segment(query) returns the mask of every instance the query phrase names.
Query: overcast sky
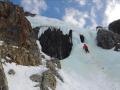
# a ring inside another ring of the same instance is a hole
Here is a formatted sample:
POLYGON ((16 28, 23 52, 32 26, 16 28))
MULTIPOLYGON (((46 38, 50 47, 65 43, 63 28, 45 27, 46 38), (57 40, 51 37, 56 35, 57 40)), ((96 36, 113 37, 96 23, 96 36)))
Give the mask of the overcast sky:
POLYGON ((98 25, 106 26, 111 22, 115 20, 120 19, 120 0, 12 0, 12 2, 13 2, 20 5, 24 7, 24 10, 44 16, 52 18, 56 18, 64 21, 68 23, 71 23, 80 27, 81 28, 91 27, 93 28, 97 26, 98 25))

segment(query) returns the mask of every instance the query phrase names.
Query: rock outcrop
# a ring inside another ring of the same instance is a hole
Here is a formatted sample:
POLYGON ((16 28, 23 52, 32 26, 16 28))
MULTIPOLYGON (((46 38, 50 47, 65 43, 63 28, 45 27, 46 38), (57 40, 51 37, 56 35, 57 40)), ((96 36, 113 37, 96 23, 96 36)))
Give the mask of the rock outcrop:
POLYGON ((34 75, 30 76, 30 80, 33 80, 31 81, 36 82, 41 83, 42 79, 42 77, 38 74, 32 74, 34 75))
MULTIPOLYGON (((59 67, 58 67, 60 65, 60 61, 56 59, 49 60, 46 62, 46 66, 49 69, 47 71, 43 72, 43 74, 42 74, 42 80, 40 85, 40 90, 49 90, 49 87, 51 90, 55 90, 56 88, 57 81, 55 77, 57 77, 58 79, 61 80, 62 82, 64 82, 62 77, 60 76, 60 74, 59 74, 57 69, 59 69, 59 67), (55 62, 59 62, 59 64, 55 62)), ((61 68, 61 67, 60 68, 61 68)))
MULTIPOLYGON (((55 59, 51 59, 51 61, 54 65, 55 63, 55 67, 58 67, 56 68, 61 69, 61 64, 59 60, 54 58, 55 59)), ((48 63, 48 65, 49 65, 49 64, 48 63)))
POLYGON ((9 75, 15 75, 15 73, 14 69, 10 69, 8 72, 9 75))
POLYGON ((115 33, 120 34, 120 19, 118 20, 117 20, 109 24, 109 30, 113 31, 115 33))
POLYGON ((17 6, 19 5, 14 5, 14 4, 9 2, 9 3, 4 2, 0 1, 0 33, 0 40, 5 42, 4 43, 4 44, 0 46, 0 54, 1 58, 3 58, 7 60, 6 57, 8 57, 12 60, 8 62, 14 62, 18 64, 25 65, 37 65, 41 64, 41 60, 40 53, 38 47, 36 43, 36 33, 32 28, 30 23, 25 16, 25 13, 22 7, 17 6))
POLYGON ((60 60, 54 59, 50 60, 47 60, 46 63, 46 67, 49 69, 47 70, 40 75, 39 74, 35 74, 31 76, 30 75, 30 79, 34 82, 35 82, 39 83, 34 87, 39 87, 40 89, 41 90, 55 90, 56 88, 57 82, 56 78, 57 78, 62 82, 64 82, 63 78, 61 76, 58 71, 60 68, 61 70, 61 67, 60 60))
POLYGON ((56 84, 56 79, 52 72, 49 70, 45 71, 42 75, 42 79, 40 87, 40 90, 49 90, 52 89, 50 90, 55 90, 56 86, 57 82, 56 84), (49 88, 50 88, 51 89, 49 89, 49 88))
POLYGON ((48 55, 52 57, 60 59, 64 59, 64 58, 68 57, 72 49, 72 30, 70 30, 69 34, 64 35, 60 29, 53 28, 49 28, 40 36, 39 40, 42 47, 42 51, 48 55))
POLYGON ((61 66, 60 61, 56 59, 48 61, 47 60, 46 66, 52 73, 53 75, 57 77, 57 78, 63 82, 64 82, 62 78, 58 72, 56 68, 61 69, 61 66), (58 67, 59 65, 60 67, 58 67), (57 62, 59 63, 56 63, 57 62))
POLYGON ((109 49, 113 48, 116 44, 120 42, 120 35, 117 34, 113 32, 105 30, 98 30, 97 35, 97 45, 105 49, 109 49))
POLYGON ((9 45, 3 44, 4 45, 0 46, 0 57, 5 59, 7 63, 8 61, 10 63, 15 62, 17 64, 21 65, 30 66, 28 65, 33 66, 40 65, 41 63, 41 62, 40 58, 39 53, 34 53, 34 52, 27 49, 23 47, 17 47, 9 45))
POLYGON ((15 42, 14 43, 16 42, 22 45, 23 45, 27 44, 27 40, 29 37, 30 33, 32 30, 32 28, 30 22, 26 19, 23 8, 18 6, 11 3, 7 3, 0 1, 0 22, 1 20, 0 25, 0 40, 3 40, 8 43, 11 41, 15 42))
POLYGON ((1 63, 0 64, 0 90, 9 90, 8 87, 8 85, 7 80, 5 75, 4 70, 1 63))

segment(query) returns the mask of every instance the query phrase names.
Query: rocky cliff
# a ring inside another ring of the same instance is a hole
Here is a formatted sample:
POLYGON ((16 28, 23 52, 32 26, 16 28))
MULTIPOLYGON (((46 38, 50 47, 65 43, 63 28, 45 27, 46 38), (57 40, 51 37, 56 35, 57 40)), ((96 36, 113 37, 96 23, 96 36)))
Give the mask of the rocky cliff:
MULTIPOLYGON (((38 38, 38 30, 34 30, 37 28, 32 29, 30 22, 29 22, 25 16, 35 16, 35 14, 31 14, 30 12, 24 12, 23 8, 19 6, 9 2, 4 2, 0 1, 0 77, 1 75, 0 82, 0 86, 1 90, 9 90, 8 85, 6 77, 4 73, 4 70, 2 65, 8 63, 14 63, 18 65, 25 66, 35 66, 42 65, 42 59, 40 51, 36 42, 36 41, 38 38)), ((42 77, 41 75, 40 78, 37 78, 37 81, 39 81, 39 86, 41 90, 48 90, 48 88, 52 88, 50 89, 55 90, 57 84, 56 79, 55 77, 59 78, 62 82, 63 81, 62 77, 59 74, 57 70, 61 68, 60 61, 56 59, 57 60, 50 60, 50 62, 46 61, 46 66, 49 69, 42 73, 42 77)), ((14 72, 14 74, 12 74, 13 76, 15 73, 15 71, 13 69, 8 71, 9 72, 7 73, 11 75, 11 72, 10 71, 14 72)), ((70 36, 67 36, 66 34, 66 41, 70 43, 69 40, 70 36)), ((36 75, 33 75, 32 80, 32 81, 36 81, 36 75)), ((49 39, 51 39, 56 38, 56 40, 60 38, 53 37, 56 33, 54 33, 52 38, 49 39)), ((71 48, 70 46, 69 51, 65 52, 67 53, 67 56, 70 52, 71 48)), ((49 44, 47 44, 51 47, 53 45, 49 44)), ((57 35, 59 34, 62 35, 61 33, 57 33, 57 35)), ((47 39, 43 39, 41 40, 45 40, 47 39)), ((52 36, 50 34, 48 35, 52 36)), ((57 31, 60 32, 62 31, 57 31)), ((46 49, 45 47, 44 50, 46 49)), ((45 35, 46 37, 46 33, 45 35)), ((44 45, 43 43, 42 45, 44 45)), ((47 48, 49 48, 48 46, 47 48)), ((51 52, 53 52, 52 50, 51 52)), ((58 51, 57 52, 58 54, 58 51)), ((53 53, 52 54, 53 56, 53 53)))
MULTIPOLYGON (((34 31, 32 29, 30 22, 26 19, 24 10, 22 9, 24 8, 17 6, 19 5, 15 5, 12 3, 8 2, 4 2, 0 1, 0 39, 1 43, 0 46, 0 56, 1 60, 4 60, 4 62, 2 61, 0 61, 4 64, 6 62, 11 63, 13 62, 20 65, 30 66, 34 66, 39 65, 41 64, 41 60, 40 53, 38 47, 36 43, 36 39, 34 37, 34 31)), ((8 90, 8 89, 5 76, 4 71, 2 67, 2 65, 0 62, 0 76, 1 74, 0 83, 1 81, 0 86, 1 90, 8 90)))
POLYGON ((0 22, 1 20, 0 25, 0 40, 4 42, 4 44, 0 46, 0 52, 2 56, 0 57, 5 58, 7 56, 8 56, 15 62, 19 64, 31 65, 31 61, 34 61, 38 66, 40 63, 40 57, 38 48, 36 43, 36 39, 33 37, 31 36, 34 36, 34 31, 32 29, 30 22, 26 19, 24 10, 23 9, 23 8, 18 6, 11 3, 0 2, 0 22), (14 48, 11 46, 16 46, 17 48, 14 47, 14 48), (24 61, 24 63, 21 63, 21 61, 24 61), (30 64, 25 64, 27 62, 30 64), (20 56, 22 57, 19 57, 20 56))
POLYGON ((117 43, 120 43, 120 35, 111 31, 107 30, 103 29, 105 28, 100 28, 102 29, 98 30, 96 40, 97 38, 97 45, 105 49, 110 49, 114 47, 114 45, 115 47, 117 43))
POLYGON ((120 40, 120 19, 115 21, 114 21, 109 24, 108 29, 106 29, 101 26, 96 27, 97 31, 98 29, 96 40, 97 38, 97 45, 105 49, 110 49, 114 47, 117 48, 115 47, 120 48, 120 44, 119 46, 120 40))

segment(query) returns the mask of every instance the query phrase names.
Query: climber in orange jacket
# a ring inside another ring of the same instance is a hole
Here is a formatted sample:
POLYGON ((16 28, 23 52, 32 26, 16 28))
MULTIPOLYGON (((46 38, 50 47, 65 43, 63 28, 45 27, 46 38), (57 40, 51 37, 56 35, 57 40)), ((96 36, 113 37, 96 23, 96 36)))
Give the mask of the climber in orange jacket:
POLYGON ((85 43, 83 46, 83 50, 84 49, 86 53, 89 53, 88 47, 85 43))

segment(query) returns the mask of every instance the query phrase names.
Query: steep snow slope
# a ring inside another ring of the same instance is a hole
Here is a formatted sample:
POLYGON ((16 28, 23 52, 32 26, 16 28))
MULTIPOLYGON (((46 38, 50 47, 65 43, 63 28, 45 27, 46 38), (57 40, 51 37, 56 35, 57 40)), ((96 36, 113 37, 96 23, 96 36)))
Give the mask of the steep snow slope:
MULTIPOLYGON (((119 75, 120 75, 119 71, 120 67, 120 61, 119 56, 120 58, 120 54, 119 52, 115 52, 112 50, 105 50, 100 48, 96 46, 95 39, 96 35, 96 31, 87 31, 83 32, 80 33, 83 33, 86 38, 86 43, 88 44, 90 51, 90 53, 88 54, 85 53, 82 48, 83 45, 80 42, 74 45, 71 55, 66 59, 62 62, 63 67, 63 71, 69 76, 67 77, 74 79, 71 82, 66 80, 66 83, 68 83, 69 87, 73 86, 73 88, 68 90, 119 90, 120 88, 120 80, 119 75)), ((67 76, 63 74, 63 77, 66 77, 67 76)), ((77 41, 77 38, 73 40, 75 42, 76 39, 77 41)), ((67 78, 63 78, 65 79, 67 78)))
MULTIPOLYGON (((106 50, 96 46, 96 33, 98 33, 94 30, 89 30, 83 29, 85 30, 80 30, 76 27, 72 25, 69 25, 63 22, 58 20, 50 19, 43 17, 38 17, 38 16, 34 18, 30 18, 29 16, 29 20, 33 23, 32 24, 33 27, 38 26, 53 26, 61 28, 61 31, 62 29, 64 33, 68 32, 69 28, 70 29, 76 30, 73 33, 73 48, 70 56, 64 60, 62 62, 62 69, 60 72, 63 77, 65 81, 65 83, 61 83, 58 79, 58 83, 57 90, 120 90, 120 77, 119 79, 120 74, 119 69, 120 71, 120 52, 116 52, 111 49, 112 50, 106 50), (89 47, 90 53, 88 54, 86 54, 82 48, 83 44, 80 42, 79 35, 81 33, 85 36, 85 40, 89 47)), ((43 27, 40 31, 45 30, 43 27)))

